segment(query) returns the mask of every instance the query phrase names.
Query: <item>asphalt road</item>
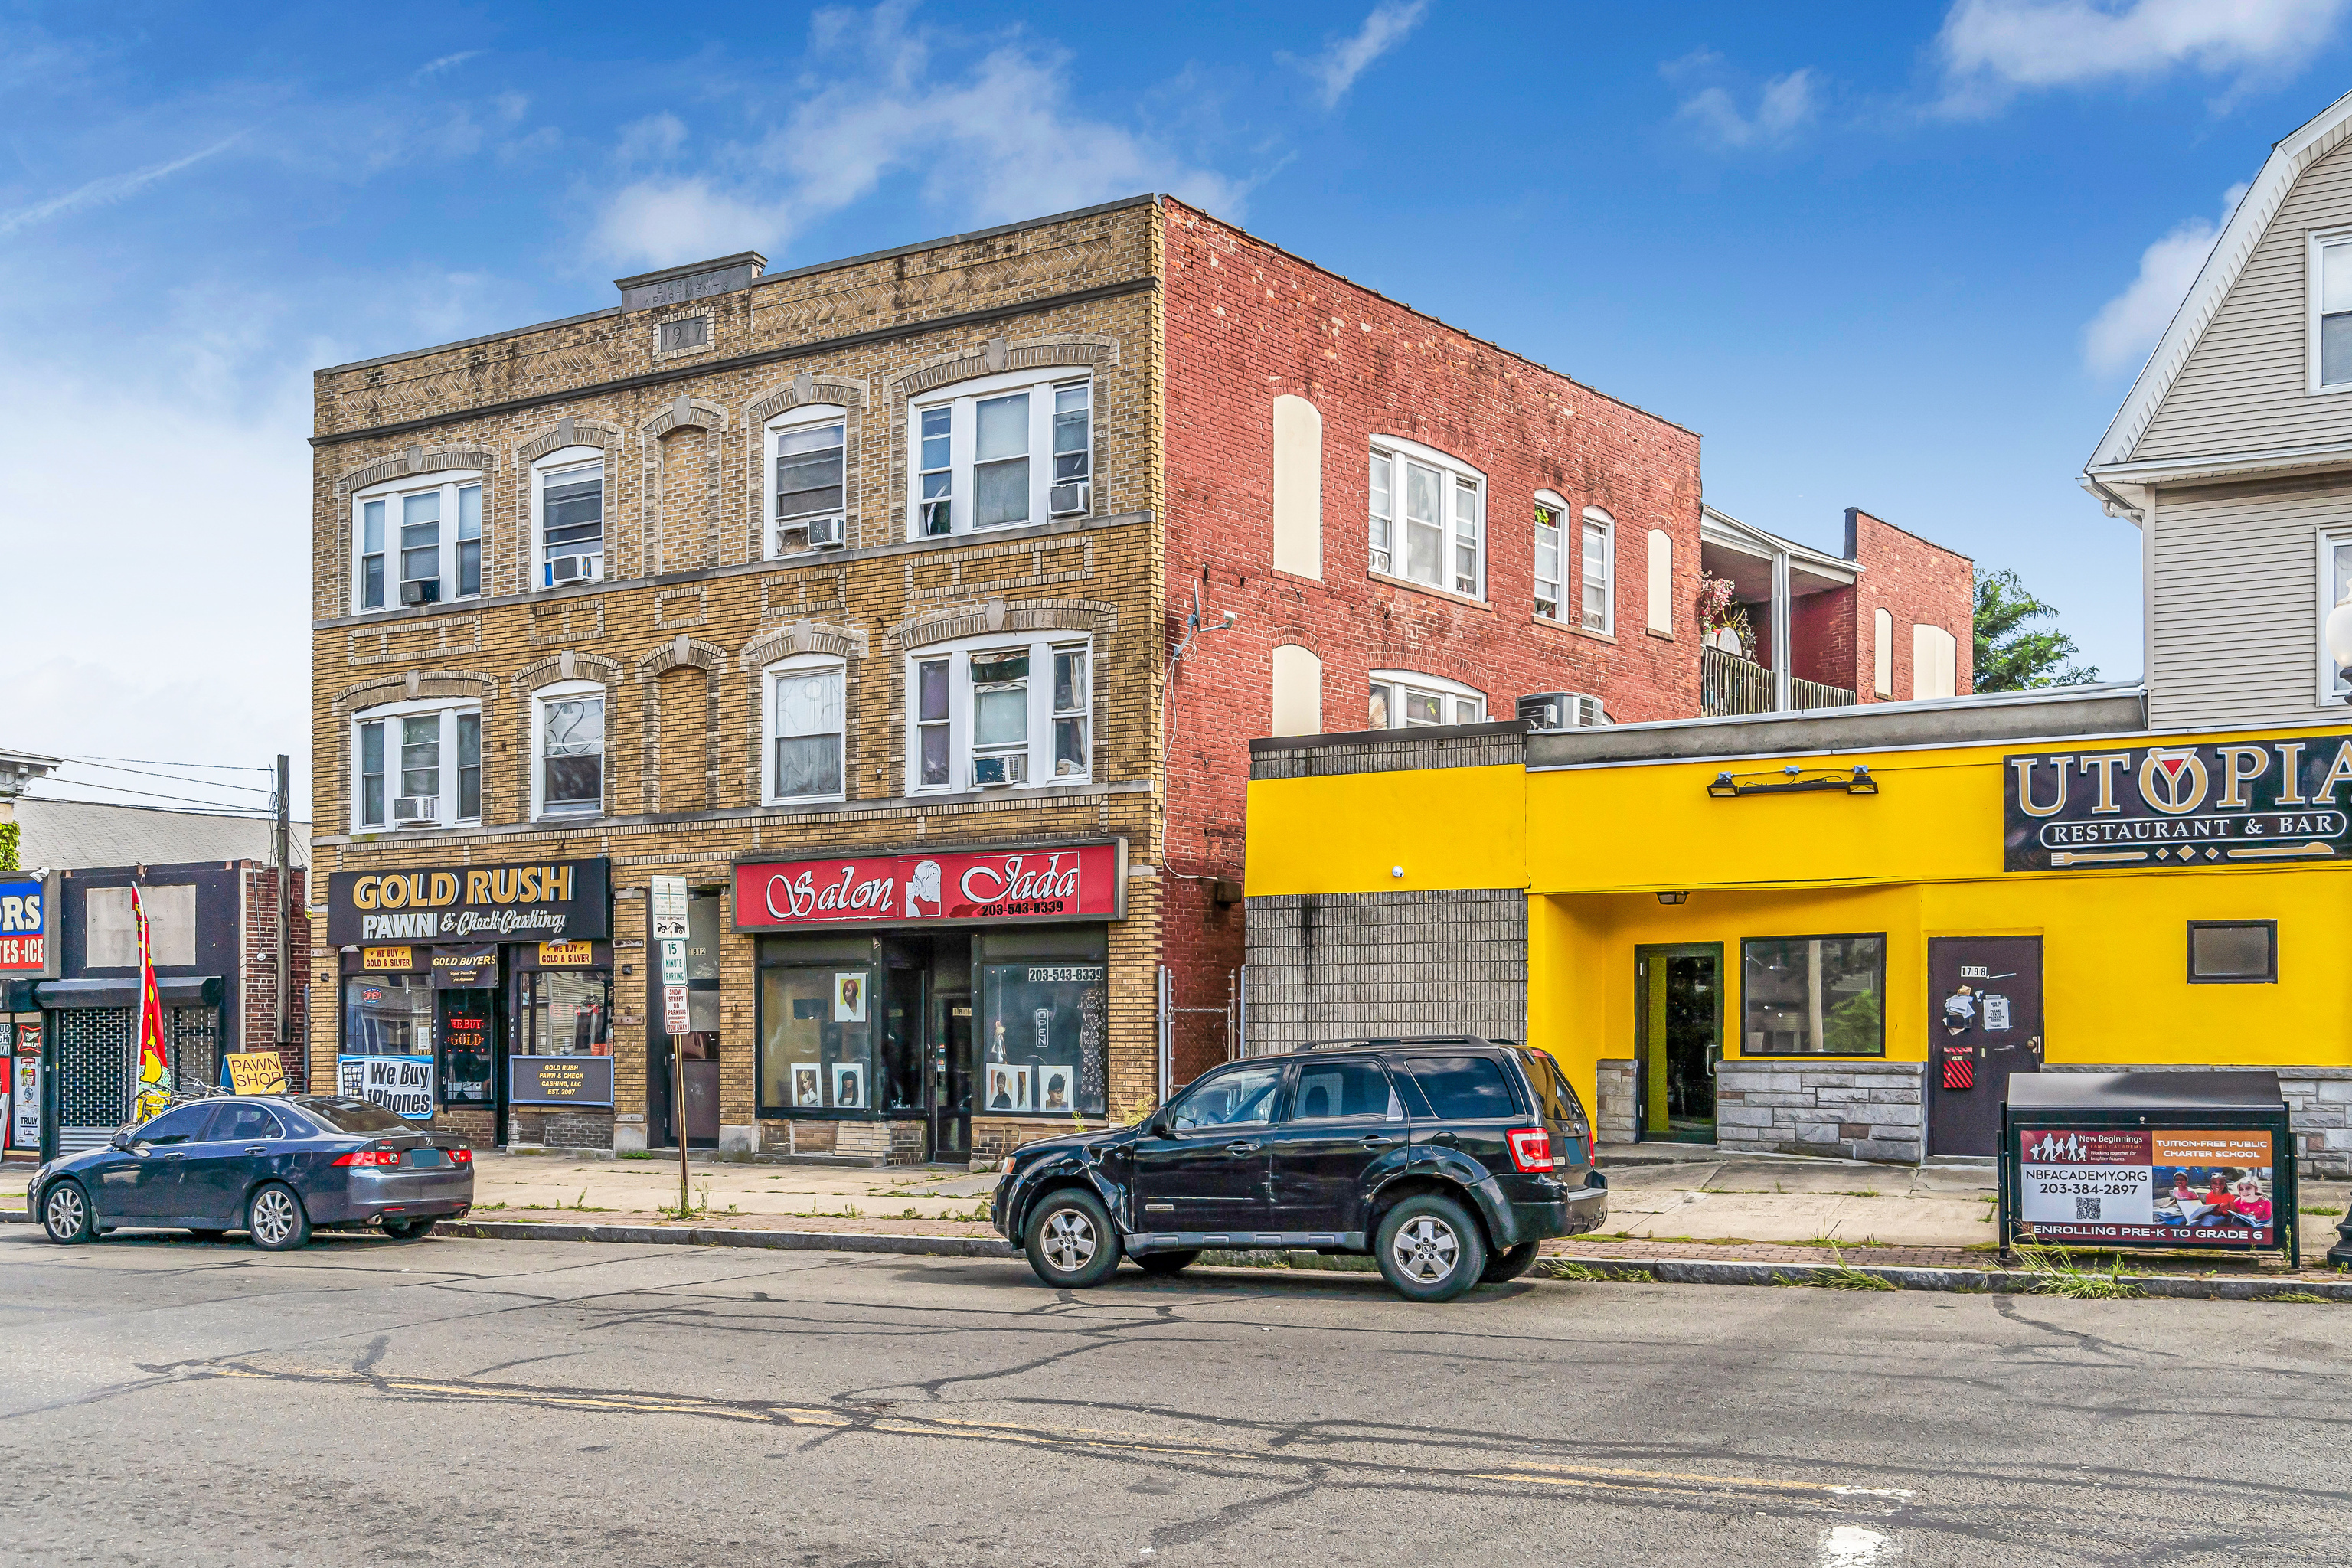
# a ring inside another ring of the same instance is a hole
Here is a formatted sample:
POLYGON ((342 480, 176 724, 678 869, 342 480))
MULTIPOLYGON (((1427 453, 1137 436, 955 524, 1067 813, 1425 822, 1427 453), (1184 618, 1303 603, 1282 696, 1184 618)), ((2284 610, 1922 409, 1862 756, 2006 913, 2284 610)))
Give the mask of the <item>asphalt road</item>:
POLYGON ((1862 1568, 1998 1563, 2306 1563, 2352 1561, 2345 1436, 2347 1309, 2320 1305, 2055 1300, 1549 1282, 1486 1289, 1447 1307, 1409 1306, 1369 1277, 1230 1270, 1055 1295, 1015 1263, 577 1244, 330 1238, 290 1257, 154 1237, 63 1250, 15 1225, 0 1229, 0 1562, 14 1563, 1115 1564, 1298 1563, 1794 1564, 1862 1568))

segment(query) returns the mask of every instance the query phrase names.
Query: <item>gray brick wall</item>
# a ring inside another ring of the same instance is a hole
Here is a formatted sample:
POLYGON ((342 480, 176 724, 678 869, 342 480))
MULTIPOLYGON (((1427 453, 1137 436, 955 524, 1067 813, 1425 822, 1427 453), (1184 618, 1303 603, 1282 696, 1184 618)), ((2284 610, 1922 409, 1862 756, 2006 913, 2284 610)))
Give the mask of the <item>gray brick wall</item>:
POLYGON ((1524 1041, 1527 1032, 1527 895, 1518 889, 1263 897, 1247 900, 1248 985, 1246 1037, 1249 1055, 1274 1054, 1324 1041, 1360 1037, 1460 1033, 1524 1041))
POLYGON ((1924 1153, 1923 1067, 1917 1063, 1768 1061, 1750 1058, 1723 1062, 1717 1075, 1717 1143, 1722 1151, 1802 1153, 1861 1160, 1917 1163, 1924 1153))

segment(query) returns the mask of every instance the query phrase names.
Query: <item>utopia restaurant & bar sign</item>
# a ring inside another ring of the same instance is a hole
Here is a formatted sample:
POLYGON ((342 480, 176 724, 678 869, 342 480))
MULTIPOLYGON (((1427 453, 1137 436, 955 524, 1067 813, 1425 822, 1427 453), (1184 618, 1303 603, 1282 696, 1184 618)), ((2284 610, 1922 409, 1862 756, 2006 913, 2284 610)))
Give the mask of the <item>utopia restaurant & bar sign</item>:
POLYGON ((2289 864, 2347 858, 2352 846, 2352 734, 2292 738, 2005 756, 2005 871, 2289 864))

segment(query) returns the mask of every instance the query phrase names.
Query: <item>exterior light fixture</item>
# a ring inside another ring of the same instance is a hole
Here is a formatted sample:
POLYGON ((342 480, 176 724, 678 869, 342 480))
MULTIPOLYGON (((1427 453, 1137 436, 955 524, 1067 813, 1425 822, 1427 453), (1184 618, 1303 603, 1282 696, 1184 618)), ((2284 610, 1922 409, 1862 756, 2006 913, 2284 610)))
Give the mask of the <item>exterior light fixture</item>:
POLYGON ((1707 786, 1708 795, 1727 799, 1741 793, 1734 777, 1728 771, 1718 773, 1715 780, 1707 786))
POLYGON ((1866 766, 1809 771, 1791 763, 1773 773, 1736 776, 1727 771, 1719 773, 1706 787, 1710 797, 1733 798, 1746 795, 1798 793, 1837 792, 1855 795, 1875 795, 1880 788, 1866 766))
POLYGON ((1660 891, 1655 895, 1660 905, 1679 906, 1685 903, 1689 895, 1687 891, 1660 891))
POLYGON ((1404 868, 1400 865, 1391 867, 1391 877, 1401 879, 1404 874, 1404 868))

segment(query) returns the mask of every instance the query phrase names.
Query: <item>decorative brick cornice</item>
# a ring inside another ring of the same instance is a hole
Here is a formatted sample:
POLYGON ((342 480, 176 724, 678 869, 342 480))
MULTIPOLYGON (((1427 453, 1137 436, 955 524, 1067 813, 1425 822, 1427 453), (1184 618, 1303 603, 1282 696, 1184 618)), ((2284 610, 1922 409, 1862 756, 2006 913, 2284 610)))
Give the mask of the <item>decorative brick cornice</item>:
POLYGON ((656 440, 672 430, 683 426, 698 427, 707 431, 723 431, 728 426, 727 415, 721 405, 681 395, 668 406, 641 426, 638 434, 641 444, 656 440))
POLYGON ((434 698, 486 700, 495 694, 498 685, 496 676, 473 670, 439 669, 381 675, 347 687, 331 700, 331 709, 339 718, 385 704, 434 698))
POLYGON ((603 421, 564 416, 555 426, 516 448, 516 461, 520 468, 548 454, 572 446, 601 446, 609 455, 618 455, 624 433, 618 426, 603 421))
POLYGON ((1067 630, 1100 634, 1118 629, 1118 606, 1107 602, 1073 599, 1008 601, 999 598, 946 608, 910 620, 890 629, 887 635, 903 650, 961 638, 1010 631, 1067 630))
POLYGON ((1118 340, 1100 334, 1062 333, 1014 340, 992 339, 981 345, 929 359, 889 381, 895 396, 904 399, 949 383, 1007 371, 1067 365, 1117 366, 1120 363, 1118 340))
POLYGON ((486 473, 497 466, 497 454, 487 448, 468 447, 427 447, 413 445, 397 456, 378 459, 345 472, 334 482, 338 496, 347 498, 358 490, 375 484, 404 477, 455 470, 477 470, 486 473))
POLYGON ((670 642, 666 643, 639 660, 636 667, 637 679, 641 681, 655 679, 670 670, 683 667, 692 667, 713 672, 723 670, 725 661, 724 650, 712 644, 690 638, 681 633, 670 642))
POLYGON ((748 671, 785 658, 806 653, 820 653, 845 658, 863 658, 868 652, 868 637, 864 628, 833 622, 803 618, 789 624, 768 629, 746 646, 738 656, 739 668, 748 671))
POLYGON ((864 407, 870 395, 865 383, 829 378, 821 379, 804 370, 797 377, 754 400, 746 410, 747 422, 755 426, 797 406, 814 404, 832 405, 852 409, 864 407))
POLYGON ((559 681, 580 679, 597 681, 610 688, 621 683, 623 668, 619 661, 605 657, 567 650, 554 657, 527 666, 510 679, 510 690, 521 696, 559 681))

